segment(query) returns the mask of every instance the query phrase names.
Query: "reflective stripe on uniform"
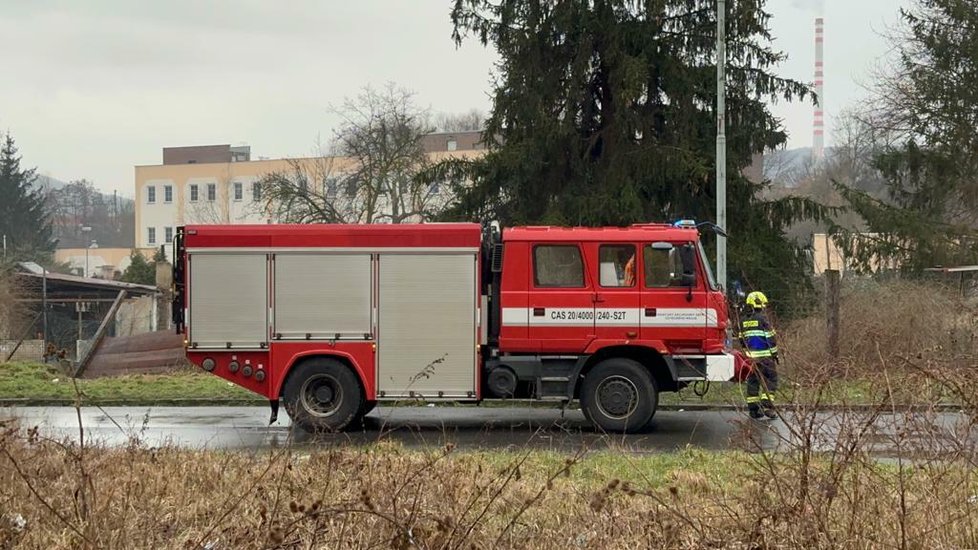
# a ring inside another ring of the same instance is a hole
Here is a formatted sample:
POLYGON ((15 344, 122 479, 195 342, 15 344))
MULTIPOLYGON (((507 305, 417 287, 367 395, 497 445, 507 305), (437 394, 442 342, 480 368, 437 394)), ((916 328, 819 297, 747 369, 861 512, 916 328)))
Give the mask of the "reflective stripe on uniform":
POLYGON ((772 356, 772 350, 746 350, 746 354, 748 358, 756 359, 759 358, 766 358, 772 356))
POLYGON ((746 402, 749 404, 758 403, 762 400, 759 396, 750 396, 746 398, 746 402))
POLYGON ((744 320, 742 324, 743 328, 759 327, 759 321, 755 320, 744 320))
POLYGON ((762 392, 759 397, 762 401, 764 400, 772 402, 774 401, 774 394, 772 393, 768 393, 762 392))
POLYGON ((769 337, 768 332, 761 330, 748 330, 740 333, 740 338, 755 337, 762 337, 766 338, 769 337))

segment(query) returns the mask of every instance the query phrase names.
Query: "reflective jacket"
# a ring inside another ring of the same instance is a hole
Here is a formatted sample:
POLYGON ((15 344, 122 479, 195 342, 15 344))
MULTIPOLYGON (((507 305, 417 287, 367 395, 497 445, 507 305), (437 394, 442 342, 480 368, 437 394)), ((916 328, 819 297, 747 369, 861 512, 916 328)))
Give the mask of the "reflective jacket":
POLYGON ((762 310, 756 309, 741 322, 741 330, 738 336, 743 344, 745 353, 750 359, 759 359, 777 357, 778 350, 776 340, 776 334, 767 319, 762 310))

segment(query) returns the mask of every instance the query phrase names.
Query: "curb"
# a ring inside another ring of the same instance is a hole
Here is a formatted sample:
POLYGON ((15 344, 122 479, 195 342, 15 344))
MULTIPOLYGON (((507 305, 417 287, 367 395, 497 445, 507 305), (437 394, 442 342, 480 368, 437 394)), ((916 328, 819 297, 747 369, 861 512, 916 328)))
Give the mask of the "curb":
MULTIPOLYGON (((821 412, 859 412, 904 413, 943 412, 962 412, 964 406, 955 404, 945 404, 923 405, 919 404, 873 405, 864 404, 838 405, 821 404, 816 407, 811 405, 799 404, 783 404, 775 406, 778 410, 801 412, 813 410, 821 412)), ((746 411, 746 405, 686 403, 659 405, 657 410, 664 411, 746 411)))
MULTIPOLYGON (((107 399, 86 399, 81 402, 82 407, 103 406, 147 407, 166 406, 200 407, 209 406, 217 407, 228 406, 262 406, 267 407, 267 401, 261 400, 243 399, 165 399, 148 401, 142 400, 107 399)), ((22 398, 2 398, 0 402, 0 407, 74 407, 77 402, 73 399, 62 399, 58 398, 46 399, 22 398)))
MULTIPOLYGON (((242 406, 267 407, 267 401, 252 399, 163 399, 154 401, 115 399, 85 400, 80 404, 87 407, 101 406, 142 407, 219 407, 242 406)), ((961 412, 963 406, 952 404, 918 405, 914 404, 885 406, 877 405, 855 404, 853 405, 820 405, 814 409, 820 412, 872 412, 877 411, 885 413, 897 412, 901 413, 944 412, 961 412)), ((691 402, 674 404, 660 404, 657 409, 661 411, 731 411, 738 412, 746 409, 745 405, 717 404, 691 402)), ((0 407, 75 407, 75 399, 1 398, 0 407)), ((811 406, 800 404, 784 404, 777 408, 787 411, 803 411, 812 410, 811 406)), ((527 406, 521 402, 516 408, 527 406)))

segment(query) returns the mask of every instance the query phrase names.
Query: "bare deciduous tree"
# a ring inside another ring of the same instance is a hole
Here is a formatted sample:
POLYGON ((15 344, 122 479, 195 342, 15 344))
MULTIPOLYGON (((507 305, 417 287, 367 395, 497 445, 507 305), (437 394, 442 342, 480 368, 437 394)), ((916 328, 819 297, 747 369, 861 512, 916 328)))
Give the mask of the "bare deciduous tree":
POLYGON ((438 132, 455 132, 478 131, 483 130, 486 116, 483 112, 477 109, 472 109, 464 113, 439 113, 433 117, 433 123, 438 132))
POLYGON ((327 154, 321 154, 319 158, 290 160, 288 169, 265 175, 260 181, 262 192, 261 207, 279 221, 295 223, 402 223, 429 219, 436 213, 438 190, 420 176, 431 165, 421 139, 431 131, 428 111, 414 104, 413 93, 389 83, 381 91, 368 87, 355 97, 346 99, 340 107, 331 109, 342 119, 342 126, 335 132, 327 154))

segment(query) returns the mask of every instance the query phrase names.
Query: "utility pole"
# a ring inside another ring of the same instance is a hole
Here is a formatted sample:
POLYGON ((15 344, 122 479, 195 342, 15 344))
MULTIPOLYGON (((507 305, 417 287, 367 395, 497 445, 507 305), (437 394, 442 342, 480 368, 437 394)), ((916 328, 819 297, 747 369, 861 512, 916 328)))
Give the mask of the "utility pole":
POLYGON ((44 347, 45 353, 46 353, 48 338, 48 321, 47 312, 48 308, 47 303, 47 271, 46 267, 42 267, 42 324, 44 347))
MULTIPOLYGON (((718 0, 717 27, 717 97, 716 122, 717 126, 716 149, 716 200, 717 224, 723 233, 727 230, 726 195, 726 148, 725 125, 725 20, 725 0, 718 0)), ((727 245, 725 236, 717 234, 717 279, 722 288, 727 289, 727 245)))

